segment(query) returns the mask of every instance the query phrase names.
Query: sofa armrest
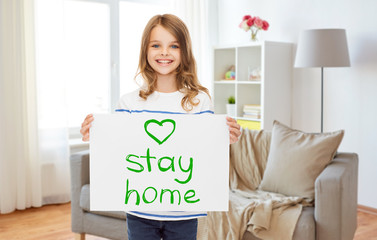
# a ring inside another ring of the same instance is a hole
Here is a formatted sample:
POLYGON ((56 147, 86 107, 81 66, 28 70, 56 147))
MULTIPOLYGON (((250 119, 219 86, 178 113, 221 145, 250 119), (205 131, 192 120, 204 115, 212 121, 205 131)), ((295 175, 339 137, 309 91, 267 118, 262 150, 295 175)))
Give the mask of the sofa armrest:
POLYGON ((357 200, 358 168, 358 155, 354 153, 338 153, 331 163, 330 163, 318 177, 315 183, 315 209, 316 233, 316 239, 327 240, 344 240, 353 239, 357 224, 357 200))
POLYGON ((70 158, 71 180, 71 223, 72 231, 78 233, 83 233, 83 216, 84 212, 80 206, 80 197, 82 186, 89 183, 89 150, 84 151, 73 154, 70 158))

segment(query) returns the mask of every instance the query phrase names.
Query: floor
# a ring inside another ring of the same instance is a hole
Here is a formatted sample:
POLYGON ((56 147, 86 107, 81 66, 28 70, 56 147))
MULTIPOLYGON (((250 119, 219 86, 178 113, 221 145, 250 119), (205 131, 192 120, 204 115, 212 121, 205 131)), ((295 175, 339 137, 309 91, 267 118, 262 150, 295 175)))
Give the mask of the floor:
MULTIPOLYGON (((75 235, 71 231, 70 208, 70 204, 53 205, 50 205, 39 208, 32 208, 22 211, 16 211, 12 213, 0 215, 0 239, 12 240, 15 239, 30 240, 34 239, 43 240, 74 240, 75 235)), ((377 215, 358 211, 358 226, 354 240, 377 240, 377 215)), ((106 238, 102 238, 88 235, 86 239, 91 240, 103 240, 106 238)))

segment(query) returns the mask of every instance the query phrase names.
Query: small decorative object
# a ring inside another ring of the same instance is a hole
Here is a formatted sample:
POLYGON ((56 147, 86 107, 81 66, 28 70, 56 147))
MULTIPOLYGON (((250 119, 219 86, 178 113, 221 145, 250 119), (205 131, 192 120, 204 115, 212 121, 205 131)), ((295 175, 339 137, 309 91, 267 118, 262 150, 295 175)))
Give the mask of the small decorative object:
POLYGON ((266 21, 258 17, 253 17, 249 15, 245 15, 243 18, 242 22, 240 23, 239 27, 245 30, 246 32, 250 30, 251 32, 251 40, 253 41, 257 41, 257 34, 259 30, 262 30, 267 31, 269 27, 269 23, 266 21))
POLYGON ((249 66, 248 69, 248 80, 253 81, 260 81, 261 79, 261 71, 260 67, 254 68, 251 66, 249 66))
POLYGON ((225 74, 225 80, 235 80, 235 67, 233 66, 231 66, 225 74))
POLYGON ((234 96, 230 96, 228 99, 228 104, 226 105, 227 113, 228 116, 235 117, 236 115, 236 109, 235 100, 234 96))

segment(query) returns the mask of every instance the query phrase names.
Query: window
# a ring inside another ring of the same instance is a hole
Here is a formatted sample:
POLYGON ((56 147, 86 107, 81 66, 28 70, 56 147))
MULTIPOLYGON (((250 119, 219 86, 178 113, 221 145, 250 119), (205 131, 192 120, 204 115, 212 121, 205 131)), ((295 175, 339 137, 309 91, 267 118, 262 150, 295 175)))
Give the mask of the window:
POLYGON ((108 113, 113 111, 121 94, 134 90, 137 86, 133 79, 137 70, 140 44, 142 32, 147 22, 153 15, 172 12, 173 0, 40 0, 36 0, 36 21, 37 65, 39 117, 40 128, 48 127, 65 126, 70 128, 70 138, 80 138, 79 128, 85 116, 89 113, 108 113), (52 117, 49 110, 53 108, 61 110, 58 118, 56 116, 52 117), (59 119, 59 124, 55 120, 59 119))
POLYGON ((84 116, 88 113, 105 113, 110 112, 111 65, 110 44, 110 8, 108 4, 100 3, 96 2, 68 0, 64 2, 64 64, 64 69, 63 74, 65 82, 67 117, 69 128, 80 126, 84 116))

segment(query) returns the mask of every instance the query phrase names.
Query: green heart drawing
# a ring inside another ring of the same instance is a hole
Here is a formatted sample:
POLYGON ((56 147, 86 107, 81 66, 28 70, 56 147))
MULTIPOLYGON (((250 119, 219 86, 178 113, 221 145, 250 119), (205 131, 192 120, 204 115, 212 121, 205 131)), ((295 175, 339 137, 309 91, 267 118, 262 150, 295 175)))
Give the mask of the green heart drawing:
POLYGON ((154 119, 149 119, 151 120, 147 120, 144 125, 145 131, 150 137, 160 145, 166 141, 173 133, 175 130, 176 124, 174 120, 170 119, 165 119, 161 121, 158 121, 154 119), (162 127, 165 122, 169 122, 169 123, 173 124, 173 128, 171 132, 162 140, 159 139, 154 135, 147 130, 148 125, 152 123, 157 124, 161 127, 162 127))

